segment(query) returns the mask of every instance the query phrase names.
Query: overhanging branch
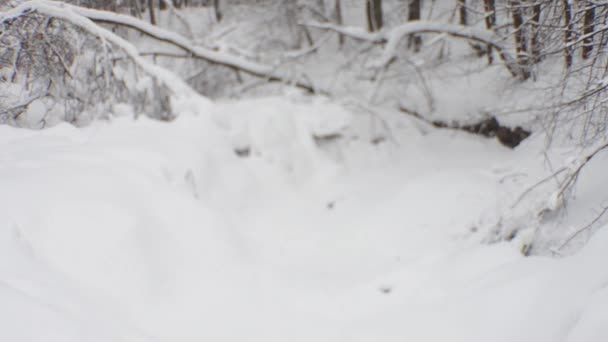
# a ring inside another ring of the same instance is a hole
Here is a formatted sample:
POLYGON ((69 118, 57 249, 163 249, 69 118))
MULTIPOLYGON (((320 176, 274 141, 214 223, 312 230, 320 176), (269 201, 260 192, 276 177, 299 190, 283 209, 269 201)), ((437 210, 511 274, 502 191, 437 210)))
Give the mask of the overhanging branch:
POLYGON ((320 92, 310 82, 303 79, 290 77, 277 71, 275 67, 251 61, 223 52, 197 46, 189 39, 181 35, 150 24, 134 17, 116 13, 80 7, 60 2, 47 0, 32 0, 23 3, 14 9, 3 14, 0 18, 0 22, 7 21, 34 11, 50 16, 57 17, 71 22, 92 32, 96 30, 89 25, 83 25, 82 20, 75 20, 77 16, 82 17, 97 23, 108 23, 127 27, 138 31, 157 40, 176 46, 196 58, 205 60, 211 63, 242 71, 253 76, 264 78, 268 81, 282 82, 296 86, 312 93, 320 92))
POLYGON ((325 23, 303 23, 302 25, 315 28, 335 31, 344 35, 355 39, 385 44, 383 55, 374 63, 374 66, 382 67, 387 65, 396 55, 396 51, 399 44, 404 37, 414 34, 425 33, 446 34, 454 37, 482 43, 496 50, 508 71, 515 77, 523 77, 524 71, 518 63, 496 39, 491 31, 478 29, 471 27, 459 25, 424 21, 413 21, 395 27, 390 30, 370 33, 359 27, 348 27, 325 23))

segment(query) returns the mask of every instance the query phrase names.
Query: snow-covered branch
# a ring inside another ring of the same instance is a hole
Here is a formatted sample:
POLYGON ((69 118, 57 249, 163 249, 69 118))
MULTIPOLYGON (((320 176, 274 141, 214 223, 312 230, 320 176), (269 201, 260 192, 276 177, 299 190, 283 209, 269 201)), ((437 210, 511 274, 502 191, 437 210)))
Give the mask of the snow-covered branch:
POLYGON ((373 64, 379 67, 387 65, 396 55, 396 50, 403 38, 413 34, 424 33, 428 33, 447 34, 452 36, 482 43, 496 50, 503 61, 505 66, 513 76, 518 77, 522 76, 523 71, 514 57, 509 54, 506 48, 501 45, 494 35, 492 31, 454 24, 441 23, 425 21, 412 21, 395 27, 389 30, 370 33, 359 27, 347 27, 326 23, 304 23, 303 25, 320 29, 332 30, 350 37, 356 39, 380 43, 385 43, 384 52, 381 58, 373 64))
MULTIPOLYGON (((114 24, 129 27, 156 39, 178 47, 195 57, 216 64, 243 71, 254 76, 261 77, 269 81, 276 81, 293 84, 310 92, 317 92, 315 87, 307 81, 299 77, 294 78, 276 71, 276 67, 250 61, 221 51, 217 51, 196 45, 189 39, 177 33, 166 30, 130 16, 104 11, 79 7, 60 2, 48 0, 30 0, 1 16, 0 21, 4 21, 34 11, 69 21, 76 25, 81 26, 91 32, 97 34, 103 30, 104 38, 109 32, 113 36, 110 40, 115 43, 119 38, 122 42, 118 45, 124 48, 124 43, 130 44, 124 40, 108 31, 100 28, 92 22, 114 24)), ((129 55, 139 55, 137 51, 133 46, 129 55)))
POLYGON ((524 191, 511 206, 512 209, 519 205, 526 196, 541 185, 550 180, 555 179, 561 174, 565 173, 561 180, 557 188, 552 194, 549 207, 553 210, 559 206, 557 203, 563 203, 566 199, 565 195, 567 191, 571 190, 579 177, 581 172, 596 155, 608 149, 608 143, 606 140, 602 140, 593 147, 579 153, 582 157, 574 159, 547 177, 539 181, 524 191))
POLYGON ((24 15, 34 12, 64 20, 84 29, 94 35, 98 36, 104 41, 114 44, 124 51, 133 61, 147 73, 152 76, 165 85, 176 95, 187 95, 195 93, 193 89, 171 72, 150 62, 144 58, 140 56, 139 52, 135 46, 119 36, 97 24, 77 11, 78 7, 53 1, 36 0, 23 3, 16 7, 4 13, 0 17, 0 24, 7 22, 24 15))
MULTIPOLYGON (((569 194, 573 189, 582 172, 596 156, 608 150, 608 141, 603 139, 592 146, 576 152, 576 158, 568 158, 564 165, 547 176, 530 186, 521 193, 513 204, 506 208, 492 231, 490 241, 498 237, 502 239, 511 239, 518 231, 531 226, 538 226, 544 217, 549 213, 553 213, 564 209, 569 194), (548 184, 551 180, 556 184, 548 184)), ((562 249, 583 232, 594 226, 608 211, 608 207, 604 205, 594 219, 568 236, 553 252, 559 255, 562 249)))

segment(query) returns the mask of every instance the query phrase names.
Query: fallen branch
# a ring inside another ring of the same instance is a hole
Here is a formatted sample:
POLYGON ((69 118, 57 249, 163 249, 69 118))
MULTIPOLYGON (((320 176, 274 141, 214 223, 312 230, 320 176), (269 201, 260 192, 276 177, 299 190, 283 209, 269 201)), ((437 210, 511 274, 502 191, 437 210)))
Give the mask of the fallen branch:
POLYGON ((416 111, 407 108, 403 105, 400 105, 399 109, 402 112, 412 116, 437 128, 451 129, 464 131, 470 133, 487 137, 495 137, 505 146, 512 148, 517 146, 531 134, 529 131, 525 130, 519 126, 513 129, 509 127, 501 125, 495 117, 493 116, 475 123, 462 125, 456 122, 450 123, 438 120, 431 120, 426 118, 416 111))

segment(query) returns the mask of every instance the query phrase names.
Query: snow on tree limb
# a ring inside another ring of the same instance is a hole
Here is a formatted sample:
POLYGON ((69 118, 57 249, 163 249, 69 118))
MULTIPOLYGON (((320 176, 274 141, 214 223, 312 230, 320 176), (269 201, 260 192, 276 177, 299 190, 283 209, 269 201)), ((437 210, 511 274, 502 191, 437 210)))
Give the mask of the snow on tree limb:
POLYGON ((0 17, 0 24, 10 21, 24 15, 34 12, 64 20, 82 28, 94 35, 98 36, 103 42, 107 41, 119 47, 140 67, 147 73, 154 77, 165 85, 176 95, 188 95, 195 94, 195 91, 178 77, 169 71, 150 62, 140 56, 139 52, 135 46, 119 36, 110 31, 98 25, 88 18, 74 11, 75 6, 70 6, 64 3, 55 2, 40 0, 33 0, 22 4, 4 13, 0 17))
POLYGON ((131 16, 110 12, 80 7, 60 2, 48 0, 30 0, 3 14, 0 18, 1 22, 26 14, 32 10, 37 12, 69 21, 76 25, 80 26, 95 34, 104 31, 102 36, 107 39, 107 35, 111 35, 113 39, 108 39, 115 43, 120 40, 119 47, 124 48, 125 43, 131 46, 129 53, 130 57, 139 56, 137 50, 130 43, 110 32, 103 29, 93 22, 108 23, 129 27, 156 39, 173 45, 187 52, 195 58, 203 59, 209 62, 245 72, 254 76, 260 77, 270 81, 289 83, 313 93, 318 91, 310 82, 303 80, 299 77, 295 78, 284 75, 278 72, 275 67, 250 61, 221 51, 217 51, 195 45, 191 40, 177 33, 163 29, 131 16))
POLYGON ((385 42, 386 38, 384 33, 378 31, 374 32, 370 32, 362 28, 353 26, 345 26, 337 25, 329 23, 311 22, 300 23, 302 25, 320 29, 331 30, 345 35, 356 39, 375 42, 385 42))
POLYGON ((196 58, 203 59, 212 63, 225 66, 233 69, 237 69, 255 76, 264 78, 270 81, 276 81, 293 84, 310 92, 315 92, 315 87, 308 82, 301 80, 291 78, 277 72, 275 66, 271 66, 247 60, 221 51, 217 51, 196 45, 189 39, 177 33, 163 29, 131 16, 126 15, 74 6, 70 6, 79 14, 97 22, 102 22, 116 24, 129 27, 156 39, 170 44, 180 48, 189 53, 196 58))
POLYGON ((513 76, 517 77, 521 77, 523 71, 516 61, 496 39, 492 31, 454 24, 441 23, 425 21, 413 21, 402 24, 386 31, 374 32, 368 32, 361 28, 357 27, 347 27, 325 23, 304 23, 303 25, 316 28, 336 31, 337 32, 356 39, 380 43, 386 43, 382 57, 374 63, 374 66, 381 67, 387 65, 396 55, 396 51, 399 44, 403 38, 412 34, 423 33, 428 33, 447 34, 452 36, 482 43, 497 50, 506 67, 513 76))

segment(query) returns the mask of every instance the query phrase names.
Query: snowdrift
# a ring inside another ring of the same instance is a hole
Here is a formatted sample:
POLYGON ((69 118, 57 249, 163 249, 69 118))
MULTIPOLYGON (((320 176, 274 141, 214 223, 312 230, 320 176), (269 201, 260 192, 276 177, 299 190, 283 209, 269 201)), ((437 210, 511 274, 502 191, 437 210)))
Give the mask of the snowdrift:
POLYGON ((339 106, 320 100, 307 103, 274 98, 219 104, 197 101, 179 104, 183 114, 173 123, 121 118, 79 129, 64 124, 44 131, 29 131, 0 126, 0 339, 8 341, 325 341, 604 341, 608 339, 608 269, 604 264, 608 257, 608 229, 600 230, 580 253, 568 258, 521 257, 517 243, 480 244, 481 236, 471 231, 472 218, 495 209, 504 169, 489 167, 526 159, 488 140, 459 133, 437 132, 423 136, 405 124, 396 144, 374 144, 354 138, 358 121, 367 122, 339 106), (315 144, 314 134, 342 134, 342 139, 331 153, 315 144), (235 149, 250 148, 249 156, 237 156, 235 149))

